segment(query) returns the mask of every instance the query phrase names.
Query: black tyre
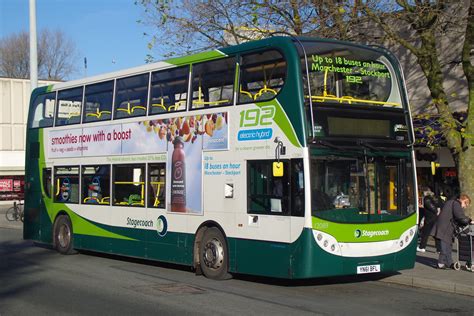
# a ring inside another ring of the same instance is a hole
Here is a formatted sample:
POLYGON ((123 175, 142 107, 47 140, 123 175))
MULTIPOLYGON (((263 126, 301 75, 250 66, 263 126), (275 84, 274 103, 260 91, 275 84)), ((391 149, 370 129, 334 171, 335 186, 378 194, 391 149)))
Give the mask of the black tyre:
POLYGON ((199 249, 199 254, 200 266, 203 273, 207 278, 218 280, 222 280, 230 278, 230 274, 228 272, 228 253, 226 241, 220 230, 216 228, 208 228, 204 233, 199 249))
POLYGON ((16 221, 17 219, 17 213, 15 207, 12 207, 8 209, 5 215, 6 215, 6 219, 9 221, 16 221))
POLYGON ((54 226, 54 232, 53 239, 55 248, 59 253, 67 255, 75 253, 73 246, 73 235, 72 224, 69 217, 66 215, 61 215, 57 217, 54 226))

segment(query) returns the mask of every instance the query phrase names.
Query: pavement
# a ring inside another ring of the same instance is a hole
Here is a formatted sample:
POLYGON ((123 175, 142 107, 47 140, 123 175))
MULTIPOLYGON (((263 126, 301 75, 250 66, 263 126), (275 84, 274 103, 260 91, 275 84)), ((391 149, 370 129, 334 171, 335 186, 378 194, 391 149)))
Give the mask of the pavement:
MULTIPOLYGON (((434 246, 434 240, 430 238, 425 253, 417 252, 415 267, 409 270, 404 270, 387 275, 380 275, 380 278, 377 278, 378 282, 397 284, 417 288, 421 288, 452 293, 474 297, 474 272, 467 271, 464 266, 465 262, 461 262, 462 266, 460 271, 450 270, 444 270, 436 269, 438 255, 434 246)), ((23 222, 7 222, 5 215, 5 211, 13 204, 0 203, 0 228, 15 229, 23 230, 23 222)), ((453 258, 456 262, 457 254, 455 248, 453 251, 453 258)))

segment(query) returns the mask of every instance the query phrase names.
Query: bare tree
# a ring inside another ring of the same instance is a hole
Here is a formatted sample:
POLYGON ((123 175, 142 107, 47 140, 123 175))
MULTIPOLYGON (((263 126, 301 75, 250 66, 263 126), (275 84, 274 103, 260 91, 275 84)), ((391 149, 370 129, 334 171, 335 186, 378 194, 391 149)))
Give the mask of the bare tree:
POLYGON ((360 11, 358 2, 336 0, 316 0, 312 1, 304 0, 265 1, 247 0, 242 1, 222 0, 197 1, 193 0, 176 1, 154 0, 139 0, 135 3, 144 7, 144 18, 138 22, 151 27, 155 30, 150 36, 149 48, 166 57, 178 54, 184 54, 226 46, 264 37, 275 32, 283 32, 296 35, 315 34, 319 37, 325 37, 351 39, 351 29, 360 17, 360 11))
MULTIPOLYGON (((418 81, 407 89, 417 92, 427 87, 432 101, 418 104, 418 111, 436 113, 444 136, 457 164, 461 190, 474 197, 474 70, 473 62, 474 42, 474 0, 451 1, 447 0, 381 0, 300 0, 264 1, 250 0, 239 1, 227 0, 211 0, 203 1, 187 0, 183 2, 160 0, 137 0, 136 4, 144 6, 145 12, 142 23, 153 26, 156 31, 152 36, 149 46, 161 53, 181 54, 219 47, 268 36, 268 33, 282 31, 297 35, 308 35, 387 45, 398 50, 411 68, 421 69, 418 81), (453 101, 461 92, 464 98, 457 97, 456 101, 468 99, 468 116, 462 123, 453 116, 453 101), (447 93, 446 88, 455 76, 461 84, 457 87, 450 87, 454 91, 447 93)), ((474 215, 472 206, 470 212, 474 215)))
MULTIPOLYGON (((62 31, 58 30, 53 31, 46 29, 40 32, 38 40, 38 75, 40 79, 55 80, 65 80, 74 73, 76 69, 75 64, 78 59, 78 54, 77 49, 73 41, 66 36, 62 31)), ((13 78, 29 78, 30 73, 29 62, 29 35, 26 31, 11 35, 0 40, 0 75, 13 78)))
POLYGON ((29 77, 29 37, 27 32, 21 32, 2 39, 0 39, 0 73, 2 76, 14 78, 25 78, 29 77))
MULTIPOLYGON (((474 198, 474 68, 473 64, 474 40, 474 0, 452 1, 443 0, 431 1, 417 1, 397 0, 391 8, 385 2, 378 7, 374 6, 366 6, 364 10, 369 18, 379 26, 389 40, 404 48, 415 57, 417 65, 421 68, 431 95, 432 103, 424 105, 424 112, 433 109, 439 114, 438 121, 441 126, 441 132, 446 140, 449 148, 453 154, 458 170, 458 177, 462 191, 474 198), (453 116, 452 98, 446 91, 448 78, 456 71, 456 66, 462 66, 457 69, 464 75, 462 79, 464 85, 457 87, 458 92, 467 86, 467 117, 461 122, 453 116)), ((469 212, 474 216, 474 209, 471 205, 469 212)))

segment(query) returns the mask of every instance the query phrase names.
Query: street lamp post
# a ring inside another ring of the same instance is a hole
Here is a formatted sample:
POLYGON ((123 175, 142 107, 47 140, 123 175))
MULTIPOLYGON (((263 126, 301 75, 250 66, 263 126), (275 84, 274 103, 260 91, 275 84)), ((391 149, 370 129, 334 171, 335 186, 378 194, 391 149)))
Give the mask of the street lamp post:
POLYGON ((37 52, 37 43, 36 20, 36 0, 29 0, 29 8, 30 30, 30 80, 31 90, 35 89, 38 84, 38 75, 37 52))

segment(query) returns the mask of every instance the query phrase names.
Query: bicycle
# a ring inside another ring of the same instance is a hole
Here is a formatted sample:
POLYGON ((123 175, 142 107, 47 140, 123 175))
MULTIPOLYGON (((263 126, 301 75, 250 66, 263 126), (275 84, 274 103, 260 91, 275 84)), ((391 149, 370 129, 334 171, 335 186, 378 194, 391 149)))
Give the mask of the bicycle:
POLYGON ((9 221, 16 221, 21 220, 22 222, 24 221, 23 204, 21 201, 19 202, 14 201, 13 206, 8 209, 6 213, 6 219, 9 221))

